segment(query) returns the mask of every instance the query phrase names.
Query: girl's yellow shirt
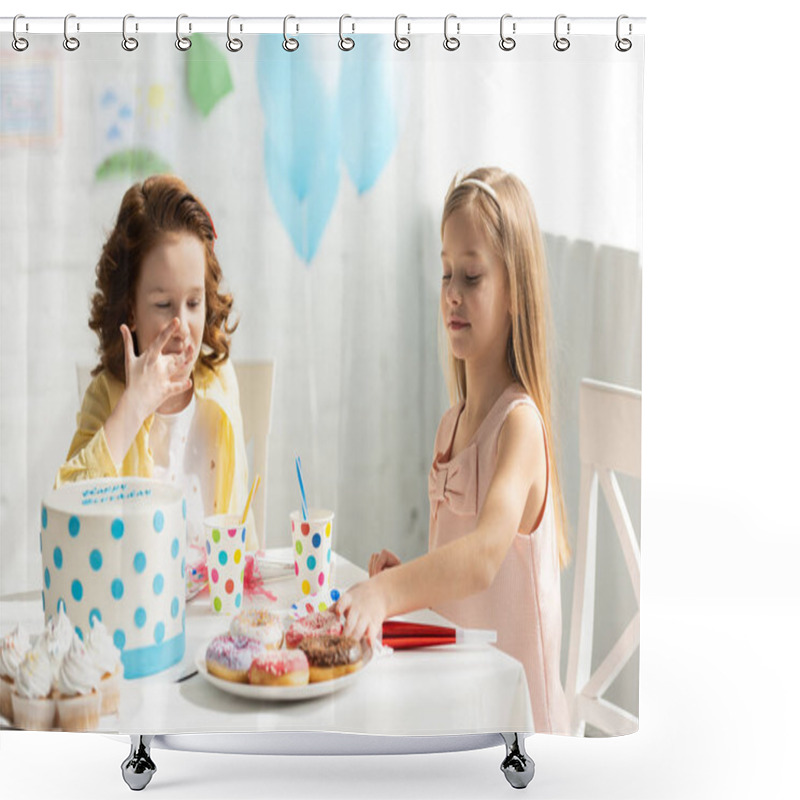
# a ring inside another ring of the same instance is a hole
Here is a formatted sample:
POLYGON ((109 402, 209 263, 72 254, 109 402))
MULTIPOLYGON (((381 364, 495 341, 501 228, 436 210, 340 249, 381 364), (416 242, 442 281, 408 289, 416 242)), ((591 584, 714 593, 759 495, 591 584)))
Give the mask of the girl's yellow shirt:
MULTIPOLYGON (((118 402, 125 388, 123 383, 104 370, 96 376, 87 388, 77 420, 77 429, 73 437, 66 461, 59 470, 55 482, 56 489, 63 483, 97 478, 129 476, 152 478, 154 462, 149 445, 149 432, 155 415, 147 418, 138 432, 119 470, 111 457, 103 426, 118 402)), ((195 397, 215 402, 220 412, 216 448, 218 459, 215 470, 214 514, 240 513, 244 510, 248 489, 247 460, 237 381, 234 369, 229 360, 214 369, 207 368, 198 360, 193 372, 195 397)), ((246 549, 253 550, 259 548, 251 509, 247 520, 246 549)))

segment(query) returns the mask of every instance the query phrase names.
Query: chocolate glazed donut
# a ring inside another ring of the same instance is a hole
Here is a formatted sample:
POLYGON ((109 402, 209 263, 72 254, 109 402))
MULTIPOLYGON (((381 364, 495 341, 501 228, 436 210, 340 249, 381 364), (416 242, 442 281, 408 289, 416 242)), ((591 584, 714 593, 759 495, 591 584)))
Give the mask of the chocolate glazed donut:
POLYGON ((335 679, 359 670, 363 665, 363 651, 360 643, 350 637, 331 635, 325 635, 316 637, 303 639, 298 646, 306 655, 309 663, 309 679, 312 683, 335 679))

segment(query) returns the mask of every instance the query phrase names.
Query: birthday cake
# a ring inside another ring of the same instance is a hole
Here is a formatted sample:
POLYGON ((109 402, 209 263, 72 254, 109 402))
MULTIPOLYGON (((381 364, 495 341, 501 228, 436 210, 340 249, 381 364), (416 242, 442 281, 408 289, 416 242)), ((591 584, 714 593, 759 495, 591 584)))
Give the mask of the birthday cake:
POLYGON ((177 487, 144 478, 125 478, 98 479, 67 484, 51 492, 42 504, 40 545, 43 571, 43 605, 46 618, 56 614, 61 603, 81 640, 95 618, 102 622, 120 651, 126 680, 157 673, 182 660, 185 649, 185 587, 186 503, 177 487))

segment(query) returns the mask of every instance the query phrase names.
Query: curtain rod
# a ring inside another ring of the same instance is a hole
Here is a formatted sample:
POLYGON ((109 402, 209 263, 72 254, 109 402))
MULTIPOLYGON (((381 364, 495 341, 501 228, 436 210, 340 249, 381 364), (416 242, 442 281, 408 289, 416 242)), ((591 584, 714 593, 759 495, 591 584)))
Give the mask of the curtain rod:
MULTIPOLYGON (((342 30, 345 34, 358 33, 377 33, 394 34, 396 23, 402 36, 418 34, 443 34, 445 21, 444 17, 380 17, 362 17, 346 15, 342 22, 338 17, 317 17, 291 16, 288 30, 294 34, 338 34, 342 30)), ((560 14, 559 29, 573 35, 615 35, 617 28, 617 17, 571 17, 560 14)), ((102 33, 122 33, 123 17, 85 17, 69 15, 69 34, 102 33)), ((500 28, 500 17, 459 17, 455 15, 449 19, 449 30, 456 35, 498 34, 500 28)), ((515 17, 506 15, 505 32, 515 35, 538 34, 553 34, 555 17, 515 17)), ((237 34, 284 33, 284 17, 242 17, 233 19, 231 30, 237 34)), ((65 17, 52 17, 21 16, 17 21, 17 34, 52 34, 65 32, 65 17)), ((228 17, 204 17, 181 15, 180 26, 182 35, 189 33, 227 33, 228 17)), ((127 29, 130 33, 176 33, 176 17, 133 17, 128 18, 127 29)), ((622 31, 625 36, 643 34, 646 19, 642 17, 625 17, 622 21, 622 31)), ((12 33, 14 17, 1 17, 0 32, 12 33)))

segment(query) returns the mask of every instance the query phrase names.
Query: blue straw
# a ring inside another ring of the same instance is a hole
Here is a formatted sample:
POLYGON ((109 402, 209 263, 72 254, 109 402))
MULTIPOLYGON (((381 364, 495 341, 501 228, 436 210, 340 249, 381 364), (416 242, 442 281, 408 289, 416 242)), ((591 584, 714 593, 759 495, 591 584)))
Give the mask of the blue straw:
POLYGON ((306 497, 302 475, 300 458, 296 456, 296 470, 300 488, 302 501, 302 510, 303 520, 307 521, 308 517, 308 513, 306 497))

